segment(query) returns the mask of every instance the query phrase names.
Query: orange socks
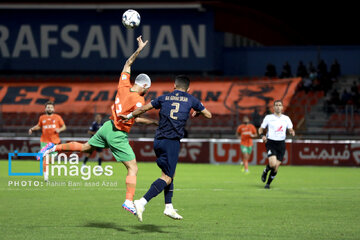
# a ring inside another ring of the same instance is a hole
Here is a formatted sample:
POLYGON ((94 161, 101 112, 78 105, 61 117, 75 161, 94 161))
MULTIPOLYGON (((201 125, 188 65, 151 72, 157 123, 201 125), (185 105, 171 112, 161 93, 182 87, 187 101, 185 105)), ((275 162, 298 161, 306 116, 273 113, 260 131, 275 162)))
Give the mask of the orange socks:
POLYGON ((70 143, 56 145, 55 151, 81 151, 82 149, 83 144, 82 143, 74 142, 68 142, 70 143))
POLYGON ((133 201, 134 195, 135 195, 136 185, 136 176, 127 176, 126 179, 126 199, 132 201, 133 201))

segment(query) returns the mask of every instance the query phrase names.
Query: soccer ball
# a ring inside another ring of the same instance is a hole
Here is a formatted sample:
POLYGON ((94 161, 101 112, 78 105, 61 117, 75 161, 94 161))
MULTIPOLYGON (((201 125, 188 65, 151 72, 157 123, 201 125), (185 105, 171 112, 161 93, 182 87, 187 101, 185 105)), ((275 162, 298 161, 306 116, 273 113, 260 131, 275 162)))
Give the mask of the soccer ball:
POLYGON ((133 29, 139 26, 140 24, 141 19, 139 13, 137 11, 130 9, 126 11, 125 11, 122 17, 122 22, 125 27, 129 29, 133 29))

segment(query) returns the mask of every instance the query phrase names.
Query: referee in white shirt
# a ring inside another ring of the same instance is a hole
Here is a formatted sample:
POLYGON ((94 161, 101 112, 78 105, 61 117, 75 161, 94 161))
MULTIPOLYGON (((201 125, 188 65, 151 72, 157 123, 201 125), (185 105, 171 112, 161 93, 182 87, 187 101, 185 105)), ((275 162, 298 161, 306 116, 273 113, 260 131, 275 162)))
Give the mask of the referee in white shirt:
POLYGON ((285 145, 286 133, 287 128, 292 136, 295 136, 295 132, 293 129, 293 125, 289 117, 282 114, 283 106, 281 99, 274 102, 274 114, 270 114, 265 117, 258 131, 259 134, 266 146, 269 163, 264 170, 261 177, 262 181, 265 182, 267 177, 268 172, 270 171, 270 174, 266 183, 265 188, 269 189, 271 183, 275 177, 277 173, 279 167, 283 159, 285 153, 286 147, 285 145), (263 133, 266 128, 268 128, 266 136, 263 133))

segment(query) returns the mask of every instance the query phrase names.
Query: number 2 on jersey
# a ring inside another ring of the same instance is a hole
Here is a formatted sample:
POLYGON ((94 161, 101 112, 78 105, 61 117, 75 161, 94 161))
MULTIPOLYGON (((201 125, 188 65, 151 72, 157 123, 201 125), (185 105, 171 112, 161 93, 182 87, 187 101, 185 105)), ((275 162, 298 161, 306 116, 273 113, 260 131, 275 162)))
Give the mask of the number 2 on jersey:
POLYGON ((177 120, 177 116, 173 116, 175 115, 173 114, 178 112, 180 107, 180 103, 175 102, 171 104, 171 106, 175 106, 175 109, 171 109, 170 113, 170 117, 175 120, 177 120))

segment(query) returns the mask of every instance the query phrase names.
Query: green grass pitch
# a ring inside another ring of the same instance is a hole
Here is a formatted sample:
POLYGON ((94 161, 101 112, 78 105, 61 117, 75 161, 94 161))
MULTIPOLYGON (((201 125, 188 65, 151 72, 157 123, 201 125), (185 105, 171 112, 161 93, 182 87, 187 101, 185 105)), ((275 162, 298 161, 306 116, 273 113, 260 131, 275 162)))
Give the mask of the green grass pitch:
MULTIPOLYGON (((173 220, 163 215, 164 198, 162 193, 148 204, 143 216, 145 222, 139 223, 136 217, 123 210, 121 206, 125 197, 125 167, 120 163, 111 163, 114 167, 114 175, 110 177, 93 177, 87 182, 78 177, 50 177, 51 182, 63 183, 67 186, 9 186, 10 181, 42 181, 42 177, 30 177, 8 176, 7 161, 0 161, 0 239, 167 239, 318 239, 360 239, 360 173, 358 168, 336 167, 293 167, 282 166, 272 185, 270 190, 263 189, 264 184, 259 180, 263 166, 250 166, 251 174, 245 175, 240 171, 241 167, 233 165, 178 164, 175 182, 173 205, 184 218, 181 222, 173 220), (85 186, 85 183, 100 184, 104 181, 110 186, 85 186), (82 184, 80 186, 68 186, 69 181, 82 184)), ((147 190, 151 183, 161 175, 156 163, 139 163, 136 198, 140 198, 147 190)), ((38 170, 38 163, 34 161, 17 161, 13 167, 16 171, 38 170)), ((96 163, 90 163, 93 167, 96 163)))

